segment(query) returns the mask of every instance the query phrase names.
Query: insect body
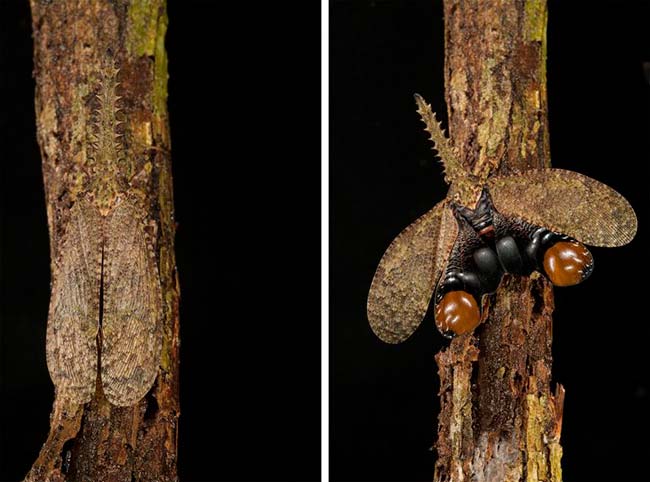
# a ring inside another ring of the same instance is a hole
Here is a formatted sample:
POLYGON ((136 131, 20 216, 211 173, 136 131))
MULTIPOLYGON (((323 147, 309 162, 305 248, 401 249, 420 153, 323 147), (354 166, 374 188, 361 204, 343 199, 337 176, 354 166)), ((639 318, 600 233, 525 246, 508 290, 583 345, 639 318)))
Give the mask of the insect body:
POLYGON ((536 270, 543 272, 556 286, 568 286, 580 283, 590 275, 593 269, 593 258, 584 245, 569 237, 526 222, 520 219, 505 217, 494 208, 488 189, 484 188, 475 211, 451 202, 451 207, 458 224, 458 237, 450 254, 447 267, 437 287, 435 299, 435 318, 438 329, 444 334, 460 334, 473 330, 481 321, 480 307, 482 296, 495 292, 504 273, 527 275, 536 270))
POLYGON ((147 229, 147 214, 142 197, 124 178, 119 168, 121 147, 116 129, 117 96, 115 92, 117 70, 110 66, 104 76, 98 97, 99 103, 95 128, 88 187, 80 193, 69 210, 69 218, 57 249, 58 255, 55 260, 47 332, 47 362, 50 375, 56 387, 57 396, 78 404, 89 402, 95 394, 98 379, 107 399, 116 406, 131 406, 144 396, 154 383, 158 370, 162 341, 162 293, 151 235, 147 229))
POLYGON ((575 172, 557 169, 538 169, 508 176, 483 177, 467 171, 455 156, 455 152, 426 103, 416 95, 419 110, 445 168, 445 178, 451 185, 447 198, 402 231, 385 252, 374 276, 368 299, 368 319, 373 330, 384 342, 397 343, 407 339, 419 325, 434 296, 436 326, 446 336, 471 332, 483 319, 483 296, 495 292, 504 273, 526 275, 539 270, 557 286, 570 286, 585 280, 593 271, 593 259, 584 244, 611 247, 624 245, 634 238, 637 222, 633 209, 621 195, 606 185, 575 172))

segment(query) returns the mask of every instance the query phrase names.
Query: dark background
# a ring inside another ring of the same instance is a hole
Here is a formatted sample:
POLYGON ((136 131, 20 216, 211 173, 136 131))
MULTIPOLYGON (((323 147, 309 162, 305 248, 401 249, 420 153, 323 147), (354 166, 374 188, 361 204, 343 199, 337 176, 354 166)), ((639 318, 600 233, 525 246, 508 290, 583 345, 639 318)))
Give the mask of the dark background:
MULTIPOLYGON (((446 119, 443 91, 443 26, 441 1, 381 1, 334 1, 331 19, 331 355, 331 476, 335 481, 432 481, 435 452, 429 451, 434 442, 439 407, 436 395, 439 387, 433 355, 447 343, 435 330, 431 312, 409 341, 392 347, 376 339, 368 326, 365 312, 367 292, 376 266, 392 239, 406 226, 444 197, 446 189, 411 95, 417 91, 446 119)), ((578 171, 607 183, 626 196, 636 210, 640 222, 637 237, 630 245, 617 249, 592 249, 596 267, 592 278, 580 286, 557 290, 554 320, 554 379, 567 388, 562 437, 564 480, 640 480, 647 477, 650 419, 647 294, 648 247, 648 149, 650 97, 641 62, 648 57, 648 9, 640 2, 551 2, 549 6, 548 43, 548 92, 553 166, 578 171)))
MULTIPOLYGON (((232 5, 221 1, 173 1, 169 2, 169 102, 177 232, 177 258, 181 287, 181 413, 179 429, 179 474, 182 481, 314 481, 320 478, 320 33, 318 4, 298 9, 284 5, 232 5)), ((53 391, 45 364, 45 331, 49 298, 49 249, 39 152, 35 137, 30 14, 28 0, 0 0, 0 93, 1 223, 0 424, 0 481, 22 480, 47 436, 53 391)))

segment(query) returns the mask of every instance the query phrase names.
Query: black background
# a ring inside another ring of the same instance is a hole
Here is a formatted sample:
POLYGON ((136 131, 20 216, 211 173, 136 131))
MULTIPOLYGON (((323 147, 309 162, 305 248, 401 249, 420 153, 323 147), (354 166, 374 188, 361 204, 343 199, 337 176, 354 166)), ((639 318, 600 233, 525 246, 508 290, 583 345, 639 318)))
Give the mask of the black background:
MULTIPOLYGON (((179 429, 179 474, 182 481, 319 480, 320 473, 320 29, 318 4, 300 9, 286 5, 234 5, 226 2, 173 0, 169 2, 169 102, 177 232, 177 259, 181 288, 181 413, 179 429)), ((46 437, 53 392, 45 362, 45 331, 49 294, 49 250, 39 153, 35 138, 30 14, 27 0, 2 0, 1 56, 0 151, 2 170, 2 303, 1 343, 0 480, 19 480, 25 475, 46 437)))
MULTIPOLYGON (((182 364, 179 472, 183 480, 318 480, 320 447, 319 232, 319 23, 316 5, 299 7, 278 3, 237 12, 224 10, 224 2, 169 2, 170 100, 179 271, 181 279, 182 364)), ((413 91, 424 95, 436 111, 445 113, 442 82, 442 15, 439 1, 334 1, 331 20, 331 467, 333 480, 431 480, 438 389, 433 356, 444 344, 429 321, 406 343, 392 348, 373 338, 365 318, 365 298, 376 264, 395 234, 443 197, 444 185, 412 101, 413 91)), ((639 2, 591 3, 550 3, 548 76, 553 165, 586 173, 616 188, 632 202, 640 219, 639 235, 629 247, 593 250, 597 270, 585 285, 556 292, 554 375, 567 389, 563 437, 566 480, 638 478, 650 447, 647 437, 649 397, 645 287, 632 277, 647 277, 647 207, 649 96, 642 70, 648 15, 639 2)), ((0 480, 19 480, 33 462, 47 432, 52 390, 44 360, 44 338, 49 292, 49 254, 39 155, 35 139, 28 2, 3 0, 0 77, 0 136, 2 219, 1 255, 0 480)))
MULTIPOLYGON (((407 342, 393 347, 382 343, 370 332, 365 315, 366 297, 375 268, 388 244, 402 229, 444 197, 446 189, 411 94, 420 92, 446 120, 443 92, 443 26, 441 1, 371 1, 335 1, 331 19, 331 311, 331 475, 335 481, 391 481, 432 480, 434 453, 428 449, 433 445, 439 407, 436 395, 439 387, 433 355, 447 343, 436 331, 430 313, 419 330, 407 342)), ((647 283, 648 261, 648 177, 649 93, 641 62, 648 59, 648 11, 641 2, 553 2, 549 3, 548 44, 548 94, 553 165, 587 174, 612 186, 628 198, 639 216, 639 232, 633 243, 620 249, 593 249, 595 268, 592 278, 580 286, 557 290, 554 320, 554 379, 567 388, 562 437, 564 480, 641 480, 647 477, 649 410, 647 283)))

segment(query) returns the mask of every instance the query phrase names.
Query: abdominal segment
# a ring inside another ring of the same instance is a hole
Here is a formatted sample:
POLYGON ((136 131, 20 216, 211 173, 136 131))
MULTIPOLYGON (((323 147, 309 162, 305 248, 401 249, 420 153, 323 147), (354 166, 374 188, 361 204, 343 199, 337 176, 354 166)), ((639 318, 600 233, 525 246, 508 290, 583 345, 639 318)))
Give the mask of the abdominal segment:
POLYGON ((481 307, 482 296, 496 292, 504 274, 530 275, 534 271, 542 272, 555 286, 570 286, 583 282, 593 271, 593 257, 583 244, 572 238, 526 222, 520 219, 509 219, 494 211, 494 229, 488 231, 489 236, 482 236, 469 224, 460 219, 458 238, 450 254, 448 265, 436 289, 435 302, 435 316, 436 326, 443 335, 450 337, 470 332, 478 326, 482 320, 481 307))

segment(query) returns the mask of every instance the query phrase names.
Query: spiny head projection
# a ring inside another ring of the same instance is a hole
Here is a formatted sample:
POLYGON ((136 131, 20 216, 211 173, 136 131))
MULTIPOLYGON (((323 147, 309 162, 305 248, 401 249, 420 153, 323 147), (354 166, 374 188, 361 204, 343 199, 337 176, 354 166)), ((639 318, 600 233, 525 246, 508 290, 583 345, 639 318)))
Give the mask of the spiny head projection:
POLYGON ((445 132, 432 109, 419 94, 413 94, 418 107, 417 111, 425 125, 425 130, 430 134, 430 140, 435 144, 433 148, 437 151, 443 167, 445 180, 448 184, 463 176, 464 170, 449 139, 445 134, 445 132))
POLYGON ((463 204, 469 204, 477 197, 480 190, 480 185, 484 183, 467 169, 458 157, 457 150, 452 144, 441 125, 431 107, 419 94, 413 94, 418 108, 417 111, 425 125, 425 131, 429 133, 432 142, 443 167, 444 180, 451 185, 451 196, 463 204))
POLYGON ((94 121, 91 127, 92 131, 90 135, 91 139, 89 156, 92 184, 91 189, 101 213, 105 216, 114 204, 118 193, 126 190, 126 183, 117 164, 123 161, 124 151, 121 139, 122 135, 117 128, 123 123, 118 119, 120 96, 116 95, 119 84, 117 80, 119 69, 112 64, 105 66, 101 74, 98 90, 95 97, 97 107, 94 112, 94 121))

